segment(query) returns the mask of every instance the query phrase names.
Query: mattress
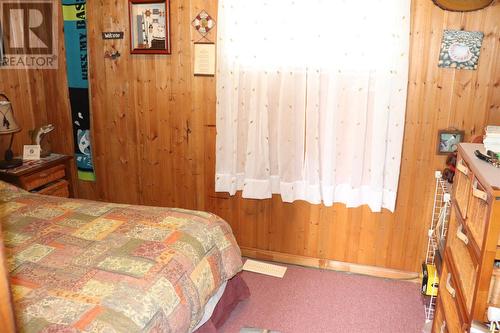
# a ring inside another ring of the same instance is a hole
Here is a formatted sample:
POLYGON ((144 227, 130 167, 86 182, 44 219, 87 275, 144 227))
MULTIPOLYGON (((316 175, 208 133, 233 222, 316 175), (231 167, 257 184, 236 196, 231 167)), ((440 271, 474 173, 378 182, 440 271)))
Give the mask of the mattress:
POLYGON ((242 264, 240 250, 228 224, 214 214, 180 209, 126 205, 44 196, 28 193, 0 181, 0 216, 19 331, 37 332, 191 332, 205 320, 204 315, 222 294, 225 282, 241 270, 242 264))

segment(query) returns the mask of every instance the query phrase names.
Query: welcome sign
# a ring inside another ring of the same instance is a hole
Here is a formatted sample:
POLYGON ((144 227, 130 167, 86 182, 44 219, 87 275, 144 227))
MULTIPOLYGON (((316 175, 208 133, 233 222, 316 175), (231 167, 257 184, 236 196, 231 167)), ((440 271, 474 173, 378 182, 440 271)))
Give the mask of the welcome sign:
POLYGON ((103 32, 102 35, 103 40, 108 40, 123 39, 124 35, 124 32, 103 32))
POLYGON ((95 176, 92 158, 92 154, 90 138, 90 117, 89 96, 88 73, 87 32, 86 9, 86 0, 62 0, 64 24, 64 32, 66 52, 67 75, 68 79, 70 101, 72 114, 73 132, 75 143, 75 155, 78 172, 78 176, 79 180, 95 181, 95 176))

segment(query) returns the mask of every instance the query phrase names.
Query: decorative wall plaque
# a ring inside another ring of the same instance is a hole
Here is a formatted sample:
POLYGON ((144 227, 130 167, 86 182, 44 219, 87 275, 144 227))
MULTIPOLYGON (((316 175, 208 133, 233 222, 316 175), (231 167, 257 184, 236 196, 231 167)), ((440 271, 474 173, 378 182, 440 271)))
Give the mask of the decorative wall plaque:
POLYGON ((444 68, 451 68, 471 70, 476 70, 477 68, 484 34, 481 32, 475 32, 452 30, 444 30, 438 66, 444 68))
POLYGON ((192 22, 193 27, 203 36, 206 36, 210 31, 212 29, 215 27, 215 20, 204 10, 202 10, 195 18, 192 22))
POLYGON ((194 43, 194 76, 214 76, 216 68, 216 49, 214 43, 194 43))

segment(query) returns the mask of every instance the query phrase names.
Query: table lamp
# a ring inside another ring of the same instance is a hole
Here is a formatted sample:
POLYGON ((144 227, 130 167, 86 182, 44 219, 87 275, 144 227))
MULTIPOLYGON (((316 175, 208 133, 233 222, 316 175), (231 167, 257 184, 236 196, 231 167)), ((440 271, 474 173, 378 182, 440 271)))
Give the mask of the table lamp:
POLYGON ((0 135, 4 135, 11 134, 9 146, 5 153, 5 160, 0 161, 0 169, 9 169, 17 167, 22 165, 22 160, 13 158, 12 146, 14 134, 20 131, 21 129, 15 120, 13 112, 12 106, 9 100, 5 95, 0 93, 0 96, 5 100, 0 100, 0 135))

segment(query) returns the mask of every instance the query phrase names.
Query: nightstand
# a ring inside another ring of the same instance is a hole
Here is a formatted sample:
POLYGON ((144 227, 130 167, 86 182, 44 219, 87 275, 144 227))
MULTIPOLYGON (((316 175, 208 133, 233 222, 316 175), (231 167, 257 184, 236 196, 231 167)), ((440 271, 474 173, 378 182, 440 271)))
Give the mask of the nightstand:
POLYGON ((35 193, 63 197, 73 197, 70 163, 73 157, 67 155, 53 154, 35 161, 24 161, 23 165, 16 168, 5 170, 0 170, 0 180, 13 184, 25 190, 35 193))

